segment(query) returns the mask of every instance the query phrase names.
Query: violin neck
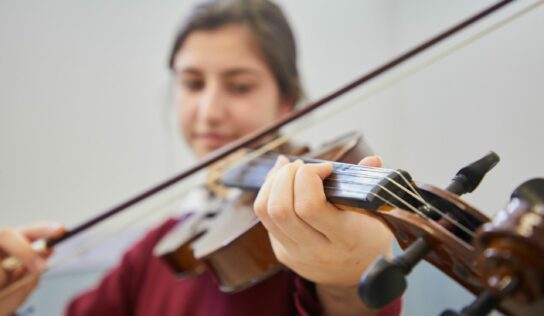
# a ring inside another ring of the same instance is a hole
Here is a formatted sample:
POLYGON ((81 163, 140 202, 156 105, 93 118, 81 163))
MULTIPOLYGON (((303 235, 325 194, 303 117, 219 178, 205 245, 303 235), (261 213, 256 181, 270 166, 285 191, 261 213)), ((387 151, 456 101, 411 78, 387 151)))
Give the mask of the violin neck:
MULTIPOLYGON (((405 195, 411 182, 411 176, 405 171, 371 167, 299 157, 286 156, 291 162, 299 158, 306 163, 330 162, 333 166, 333 171, 324 181, 324 187, 327 198, 333 204, 371 211, 375 211, 388 201, 395 200, 405 195)), ((277 158, 277 154, 270 153, 257 158, 246 164, 235 167, 226 172, 221 181, 224 186, 234 187, 249 191, 258 191, 264 183, 268 173, 273 167, 277 158)))

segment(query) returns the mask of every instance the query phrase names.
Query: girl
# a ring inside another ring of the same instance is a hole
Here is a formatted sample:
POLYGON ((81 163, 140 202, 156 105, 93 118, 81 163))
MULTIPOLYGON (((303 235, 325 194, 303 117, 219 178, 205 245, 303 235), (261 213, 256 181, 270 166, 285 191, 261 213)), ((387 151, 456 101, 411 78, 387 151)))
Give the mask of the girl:
MULTIPOLYGON (((378 221, 353 212, 340 211, 325 199, 322 181, 331 171, 331 164, 304 165, 300 162, 290 163, 280 158, 259 193, 255 203, 255 212, 267 229, 277 258, 293 271, 278 273, 265 281, 241 292, 230 294, 220 292, 209 273, 187 280, 178 280, 164 264, 152 255, 153 248, 175 223, 172 219, 150 233, 125 254, 121 263, 106 276, 97 287, 76 298, 66 309, 67 315, 314 315, 320 314, 331 315, 397 315, 400 309, 399 301, 381 311, 372 311, 366 308, 357 296, 355 288, 362 273, 378 255, 387 255, 391 249, 391 234, 378 221)), ((177 36, 168 62, 176 78, 176 100, 181 132, 196 155, 201 157, 240 137, 283 117, 293 109, 302 93, 296 63, 295 41, 284 15, 276 5, 266 0, 246 1, 207 1, 196 8, 177 36)), ((11 231, 1 237, 2 249, 17 256, 15 249, 29 247, 22 232, 11 231), (16 243, 16 247, 6 245, 16 243)), ((371 157, 361 162, 367 165, 380 166, 379 158, 371 157)), ((21 289, 19 295, 23 298, 31 289, 21 289)), ((13 310, 19 301, 12 300, 10 305, 13 310)), ((28 249, 29 257, 37 257, 28 249)), ((36 263, 32 258, 24 262, 36 263)), ((40 269, 40 264, 29 269, 40 269)))

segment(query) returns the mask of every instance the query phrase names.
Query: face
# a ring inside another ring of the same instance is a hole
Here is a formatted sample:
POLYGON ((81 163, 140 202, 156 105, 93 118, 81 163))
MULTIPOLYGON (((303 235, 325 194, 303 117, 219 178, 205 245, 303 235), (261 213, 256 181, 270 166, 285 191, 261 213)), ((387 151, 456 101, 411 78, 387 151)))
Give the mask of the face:
POLYGON ((197 156, 201 157, 222 146, 272 122, 288 113, 293 105, 280 95, 280 91, 275 79, 253 39, 250 30, 244 25, 233 24, 212 30, 193 31, 189 35, 175 57, 174 68, 177 77, 176 94, 176 101, 183 135, 197 156))

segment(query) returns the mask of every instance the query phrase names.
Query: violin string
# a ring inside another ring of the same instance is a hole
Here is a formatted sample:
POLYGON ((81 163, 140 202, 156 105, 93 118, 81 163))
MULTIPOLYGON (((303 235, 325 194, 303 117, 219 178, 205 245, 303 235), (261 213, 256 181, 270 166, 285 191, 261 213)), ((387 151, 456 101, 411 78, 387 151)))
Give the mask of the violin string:
MULTIPOLYGON (((217 181, 223 177, 226 170, 247 163, 253 159, 260 158, 272 150, 285 143, 292 138, 293 134, 290 134, 285 136, 281 136, 264 146, 248 154, 240 160, 235 161, 222 171, 224 172, 218 174, 214 180, 217 181)), ((393 196, 399 201, 410 208, 414 212, 424 218, 427 218, 427 216, 409 203, 402 199, 379 183, 378 186, 393 196)), ((445 214, 445 212, 440 211, 436 208, 425 201, 421 196, 400 172, 399 173, 404 180, 419 196, 419 200, 423 203, 434 209, 441 214, 445 214)), ((473 235, 469 230, 459 223, 452 220, 452 224, 459 227, 464 231, 468 231, 471 236, 473 235)), ((397 182, 392 182, 402 190, 406 190, 409 194, 414 195, 414 193, 407 190, 397 182)), ((366 167, 366 169, 383 169, 385 168, 371 167, 366 167)), ((447 216, 446 219, 451 218, 447 216)))
MULTIPOLYGON (((423 213, 414 206, 412 205, 407 201, 401 198, 396 194, 384 186, 383 186, 379 184, 378 185, 381 189, 385 191, 393 197, 402 204, 403 204, 411 210, 416 214, 417 214, 424 218, 427 218, 424 213, 423 213)), ((380 194, 377 194, 373 193, 374 196, 376 196, 380 194)))
MULTIPOLYGON (((471 236, 474 236, 474 232, 469 228, 465 226, 461 223, 450 217, 448 213, 441 210, 424 199, 415 188, 410 181, 408 181, 400 171, 394 170, 403 180, 409 188, 409 189, 399 183, 394 179, 388 176, 383 178, 392 183, 397 187, 405 192, 417 200, 425 206, 434 211, 441 216, 441 218, 451 223, 471 236)), ((356 181, 352 181, 353 184, 363 184, 356 181)), ((427 218, 426 216, 423 217, 427 218)))
MULTIPOLYGON (((335 170, 332 177, 328 177, 327 180, 339 183, 346 184, 363 185, 368 183, 361 182, 361 179, 369 179, 384 180, 388 181, 401 190, 405 192, 421 203, 441 216, 445 220, 462 230, 469 235, 473 237, 474 233, 469 228, 452 218, 445 212, 439 209, 430 203, 426 201, 400 171, 396 170, 389 171, 387 176, 375 175, 364 171, 364 169, 368 169, 374 171, 382 171, 377 167, 368 167, 366 168, 361 168, 363 171, 350 172, 335 170), (406 186, 402 185, 397 181, 388 176, 390 173, 397 173, 406 184, 406 186), (341 176, 344 175, 355 176, 357 180, 340 180, 337 176, 341 176)), ((251 174, 254 175, 257 171, 260 178, 264 178, 264 176, 270 169, 270 164, 266 165, 260 164, 251 168, 251 174)), ((396 198, 403 204, 407 206, 409 205, 409 209, 413 211, 424 218, 429 219, 429 218, 426 214, 414 207, 407 201, 395 195, 396 198)), ((347 193, 368 194, 370 191, 360 190, 341 189, 341 191, 347 193)), ((391 194, 389 190, 382 185, 375 183, 374 185, 379 187, 391 194)), ((324 187, 327 188, 332 189, 335 187, 324 187)))
MULTIPOLYGON (((394 207, 392 208, 402 209, 404 208, 400 206, 392 201, 385 198, 371 191, 366 191, 365 194, 370 194, 382 201, 384 204, 394 207)), ((397 201, 399 201, 407 206, 412 209, 415 214, 421 216, 425 218, 425 214, 420 214, 420 211, 418 210, 407 202, 400 198, 391 192, 389 193, 393 195, 397 198, 397 201)))
POLYGON ((425 203, 423 198, 408 179, 405 176, 401 171, 392 169, 385 169, 378 167, 367 167, 365 168, 358 168, 361 170, 354 170, 352 173, 351 170, 346 172, 342 171, 334 171, 335 174, 352 176, 353 174, 357 178, 361 176, 369 178, 386 179, 402 190, 409 194, 414 198, 418 199, 421 203, 425 203), (387 170, 388 174, 385 177, 373 176, 372 177, 373 171, 378 171, 380 170, 387 170), (402 181, 406 184, 407 188, 399 183, 395 180, 390 177, 390 173, 393 173, 399 176, 402 181), (370 170, 370 172, 365 172, 366 170, 370 170))
MULTIPOLYGON (((444 219, 463 231, 467 234, 472 237, 474 236, 474 232, 460 222, 450 217, 448 213, 441 211, 425 200, 421 200, 420 202, 440 215, 444 219)), ((378 183, 377 185, 378 187, 394 197, 397 200, 408 207, 411 210, 418 215, 426 219, 430 219, 427 215, 409 202, 391 191, 386 187, 378 183)), ((364 194, 371 194, 375 196, 380 195, 371 191, 363 190, 358 190, 342 189, 342 191, 347 193, 364 194)), ((398 187, 416 199, 418 196, 403 186, 398 185, 398 187)), ((362 184, 356 181, 349 181, 346 183, 357 184, 362 184)), ((388 177, 384 179, 390 181, 397 182, 396 181, 388 177)), ((334 189, 335 187, 329 187, 324 188, 334 189)), ((385 198, 380 200, 384 201, 385 198)))
MULTIPOLYGON (((410 195, 416 199, 421 203, 428 208, 432 210, 441 216, 441 219, 448 221, 469 235, 469 236, 474 237, 475 233, 474 231, 464 225, 460 222, 450 217, 450 214, 441 210, 435 206, 424 199, 414 187, 411 183, 407 181, 401 173, 399 173, 404 179, 408 186, 418 194, 413 194, 411 190, 405 191, 410 195)), ((397 182, 394 179, 388 178, 389 181, 397 182)), ((397 184, 399 187, 404 188, 404 187, 397 184)))
MULTIPOLYGON (((385 180, 391 182, 395 186, 417 200, 425 206, 439 214, 442 218, 463 231, 470 236, 474 236, 474 232, 469 228, 454 219, 446 212, 441 210, 425 200, 408 179, 407 180, 403 173, 397 170, 374 167, 361 167, 362 172, 356 171, 354 172, 334 171, 334 174, 339 175, 347 175, 381 180, 385 180), (380 171, 387 170, 389 174, 392 172, 397 174, 406 185, 407 186, 402 185, 397 181, 388 176, 382 177, 369 174, 364 172, 364 170, 380 171)), ((256 170, 260 171, 261 176, 270 170, 270 165, 260 165, 252 168, 252 174, 256 170)), ((364 184, 364 183, 355 180, 349 181, 341 181, 338 179, 332 178, 328 178, 328 180, 359 185, 364 184)), ((429 219, 427 215, 420 211, 416 207, 415 213, 427 219, 429 219)), ((405 205, 410 203, 399 197, 395 197, 405 205)), ((355 193, 369 194, 365 191, 351 191, 355 193)), ((386 189, 386 188, 378 184, 380 188, 386 189)), ((342 164, 340 163, 332 163, 335 164, 342 164)), ((342 191, 346 191, 344 188, 342 191)), ((410 209, 414 211, 411 207, 410 209)))
MULTIPOLYGON (((368 192, 371 194, 382 201, 385 204, 389 205, 394 208, 401 209, 403 208, 399 206, 393 202, 388 200, 384 198, 379 195, 372 192, 368 192)), ((469 234, 472 238, 473 237, 472 233, 469 232, 469 234)), ((393 233, 395 233, 394 230, 393 233)))
MULTIPOLYGON (((424 199, 410 182, 404 176, 401 171, 395 170, 402 178, 408 187, 408 188, 389 176, 384 177, 368 176, 364 173, 359 172, 351 173, 342 173, 349 175, 357 175, 356 179, 361 176, 366 176, 367 178, 371 178, 388 181, 394 185, 394 186, 403 191, 417 200, 425 206, 439 214, 444 220, 448 221, 471 236, 475 233, 461 223, 450 217, 449 214, 439 209, 424 199)), ((355 180, 346 181, 342 179, 342 183, 346 183, 358 185, 364 185, 365 183, 355 180)), ((356 190, 342 189, 342 191, 350 191, 353 193, 359 193, 368 194, 368 192, 363 190, 356 190)), ((376 185, 388 193, 391 194, 387 188, 378 182, 376 185)), ((416 213, 425 218, 429 218, 424 213, 418 210, 416 213)), ((397 199, 406 205, 410 203, 396 196, 397 199)), ((339 178, 327 178, 330 180, 340 182, 339 178)))
MULTIPOLYGON (((364 176, 368 178, 372 178, 381 179, 390 174, 395 173, 399 175, 404 182, 410 183, 400 171, 392 169, 377 167, 371 167, 360 165, 351 165, 343 163, 334 162, 326 161, 322 162, 328 163, 332 163, 333 167, 339 165, 348 165, 351 167, 349 171, 339 170, 337 169, 333 170, 332 176, 336 175, 357 176, 364 176), (350 170, 354 170, 353 172, 350 170)), ((259 164, 251 166, 251 174, 258 178, 263 178, 268 172, 271 168, 271 164, 259 164)), ((314 163, 311 160, 310 163, 314 163)))
MULTIPOLYGON (((371 191, 363 190, 351 190, 347 189, 341 191, 359 194, 369 194, 374 196, 378 198, 383 202, 386 204, 392 205, 400 209, 405 209, 402 207, 400 207, 393 202, 388 200, 385 198, 371 191)), ((388 193, 394 197, 396 198, 396 200, 400 202, 410 209, 415 213, 423 217, 427 217, 419 211, 416 207, 412 205, 407 201, 399 197, 399 196, 392 192, 388 189, 380 185, 378 185, 388 193)), ((336 189, 336 187, 332 186, 324 186, 325 189, 336 189)))
MULTIPOLYGON (((371 168, 359 165, 351 165, 357 167, 358 171, 351 173, 349 171, 333 170, 334 174, 343 175, 355 175, 353 176, 362 175, 374 175, 377 177, 382 177, 395 172, 396 170, 384 168, 376 167, 371 167, 371 168)), ((273 166, 273 163, 269 164, 260 164, 260 163, 247 168, 251 168, 251 174, 258 178, 263 178, 273 166)), ((332 163, 333 166, 337 166, 338 162, 322 161, 325 163, 332 163)), ((308 163, 305 159, 301 159, 306 163, 308 163)), ((313 161, 309 161, 309 163, 315 163, 313 161)))
MULTIPOLYGON (((224 168, 221 168, 221 172, 218 172, 212 179, 212 181, 218 181, 223 178, 226 171, 231 169, 245 164, 258 158, 260 158, 264 155, 285 144, 289 141, 294 137, 295 133, 290 133, 277 136, 271 141, 252 151, 245 154, 245 156, 239 159, 230 161, 224 168)), ((302 131, 302 129, 306 129, 312 126, 312 122, 307 122, 296 131, 302 131)))
POLYGON ((401 209, 403 209, 402 208, 393 202, 388 200, 387 200, 379 195, 376 194, 372 192, 368 192, 371 194, 382 201, 385 204, 390 206, 394 208, 401 209))

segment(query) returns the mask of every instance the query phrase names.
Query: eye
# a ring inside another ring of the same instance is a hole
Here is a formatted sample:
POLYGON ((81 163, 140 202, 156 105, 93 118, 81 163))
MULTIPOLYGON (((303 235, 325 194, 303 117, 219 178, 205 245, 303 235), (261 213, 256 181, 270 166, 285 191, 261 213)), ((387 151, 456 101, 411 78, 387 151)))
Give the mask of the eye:
POLYGON ((204 88, 205 84, 204 80, 196 78, 184 78, 182 79, 181 80, 181 87, 185 90, 193 92, 196 92, 201 90, 204 88))
POLYGON ((235 82, 233 83, 229 83, 228 86, 228 90, 233 94, 237 95, 241 95, 246 94, 250 92, 254 89, 254 85, 249 83, 235 82))

